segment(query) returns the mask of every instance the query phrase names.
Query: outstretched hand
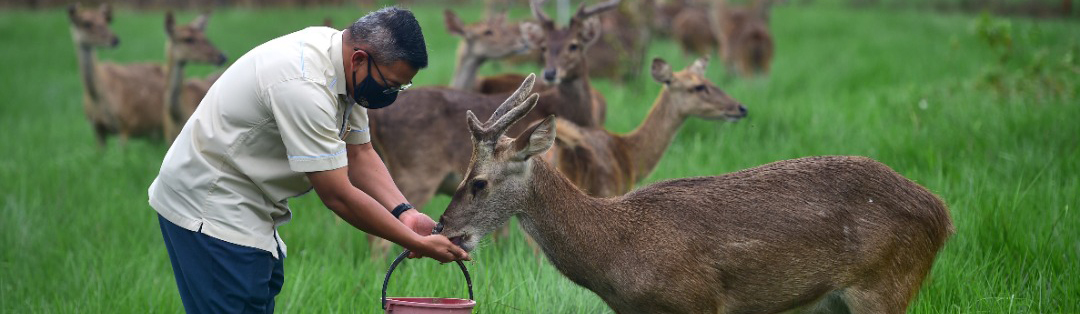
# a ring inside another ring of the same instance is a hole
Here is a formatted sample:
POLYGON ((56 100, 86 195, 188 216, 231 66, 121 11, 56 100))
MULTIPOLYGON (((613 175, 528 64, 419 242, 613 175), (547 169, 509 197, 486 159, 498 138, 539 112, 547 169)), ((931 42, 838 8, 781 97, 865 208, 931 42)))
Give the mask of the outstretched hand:
POLYGON ((435 236, 430 236, 437 223, 428 216, 414 209, 403 212, 400 219, 405 225, 418 234, 425 237, 426 250, 421 248, 412 249, 409 258, 431 257, 442 262, 446 262, 463 259, 468 260, 468 254, 462 249, 451 242, 444 236, 439 235, 435 236))

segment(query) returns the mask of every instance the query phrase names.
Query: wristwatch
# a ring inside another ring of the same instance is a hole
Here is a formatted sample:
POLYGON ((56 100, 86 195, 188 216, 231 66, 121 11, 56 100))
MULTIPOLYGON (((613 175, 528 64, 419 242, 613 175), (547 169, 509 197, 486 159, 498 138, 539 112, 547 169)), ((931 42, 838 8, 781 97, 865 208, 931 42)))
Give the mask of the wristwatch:
POLYGON ((397 205, 391 212, 394 217, 400 219, 400 215, 404 212, 410 209, 414 209, 415 207, 410 204, 406 203, 404 203, 397 205))

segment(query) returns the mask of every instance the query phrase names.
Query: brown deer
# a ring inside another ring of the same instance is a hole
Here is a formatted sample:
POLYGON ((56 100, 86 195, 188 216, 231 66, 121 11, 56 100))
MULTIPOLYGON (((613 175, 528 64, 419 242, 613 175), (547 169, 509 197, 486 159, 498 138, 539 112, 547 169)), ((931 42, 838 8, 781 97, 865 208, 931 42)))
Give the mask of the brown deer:
MULTIPOLYGON (((468 110, 484 113, 494 112, 507 95, 487 95, 447 88, 433 87, 421 87, 402 92, 393 106, 368 112, 371 122, 373 144, 386 162, 391 175, 408 200, 418 206, 425 205, 436 192, 451 193, 468 165, 469 158, 467 130, 460 127, 460 116, 468 110)), ((588 82, 583 50, 590 41, 595 39, 597 22, 591 16, 614 6, 617 0, 587 8, 582 7, 571 20, 571 27, 557 30, 546 16, 540 20, 551 23, 543 29, 532 23, 532 36, 544 36, 548 38, 533 38, 548 47, 548 69, 544 71, 553 85, 542 93, 542 100, 535 111, 526 120, 537 121, 551 113, 585 127, 599 127, 604 119, 597 117, 604 109, 595 109, 603 102, 596 99, 588 82), (592 21, 583 25, 583 19, 592 21)))
POLYGON ((769 12, 772 0, 756 0, 747 7, 737 7, 728 5, 725 0, 720 0, 716 8, 708 11, 712 16, 708 19, 719 44, 721 57, 729 69, 744 77, 768 73, 774 50, 774 43, 768 26, 769 12))
POLYGON ((775 313, 789 311, 836 311, 856 313, 903 313, 931 268, 934 258, 954 231, 946 205, 931 192, 871 158, 848 156, 811 157, 776 162, 720 176, 677 179, 652 184, 620 197, 596 198, 586 195, 551 165, 535 158, 551 147, 557 135, 553 116, 510 139, 503 134, 535 106, 537 94, 529 95, 532 81, 528 81, 482 124, 471 111, 466 116, 474 147, 470 166, 440 221, 445 235, 468 252, 476 248, 479 239, 516 215, 525 231, 535 239, 553 265, 570 280, 594 292, 617 313, 775 313))
POLYGON ((680 10, 675 14, 670 23, 672 36, 677 40, 684 53, 688 55, 704 56, 708 56, 716 52, 719 46, 718 39, 708 19, 708 8, 700 5, 688 5, 680 10))
POLYGON ((112 11, 108 4, 103 4, 97 9, 82 9, 78 3, 68 7, 68 14, 81 76, 84 87, 84 110, 93 128, 99 147, 105 147, 107 135, 119 134, 122 146, 132 136, 147 136, 160 133, 162 112, 161 99, 164 89, 164 72, 160 64, 147 63, 121 65, 112 63, 98 62, 95 49, 102 47, 116 48, 120 41, 109 27, 112 20, 112 11))
POLYGON ((490 60, 501 59, 524 51, 529 48, 527 42, 521 37, 519 25, 511 23, 507 23, 505 14, 491 15, 486 21, 465 25, 452 10, 445 10, 444 14, 446 29, 452 34, 462 38, 457 50, 457 60, 453 77, 449 87, 465 90, 477 90, 476 74, 481 65, 490 60))
POLYGON ((692 115, 707 119, 723 119, 735 121, 746 116, 747 112, 744 106, 728 95, 705 77, 707 59, 699 59, 684 70, 673 73, 671 68, 663 59, 653 59, 652 72, 653 78, 664 85, 651 110, 643 123, 629 134, 614 134, 602 128, 585 128, 561 119, 556 120, 557 137, 553 148, 543 157, 588 195, 599 197, 618 196, 630 191, 634 185, 649 175, 658 163, 684 121, 692 115))
POLYGON ((205 36, 205 31, 208 21, 209 15, 204 13, 187 25, 177 26, 172 12, 166 12, 165 27, 167 37, 166 48, 166 62, 165 73, 167 80, 164 96, 163 129, 166 141, 170 144, 178 134, 183 125, 194 111, 208 91, 210 87, 220 74, 215 74, 205 79, 184 79, 184 67, 191 62, 207 63, 222 66, 228 58, 205 36))

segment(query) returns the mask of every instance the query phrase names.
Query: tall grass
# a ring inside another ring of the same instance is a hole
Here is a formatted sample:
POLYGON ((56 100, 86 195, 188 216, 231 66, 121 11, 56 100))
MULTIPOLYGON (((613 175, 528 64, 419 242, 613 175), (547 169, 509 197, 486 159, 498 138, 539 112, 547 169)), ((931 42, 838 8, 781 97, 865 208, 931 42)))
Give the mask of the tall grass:
MULTIPOLYGON (((879 160, 942 196, 950 207, 958 231, 945 248, 910 311, 917 313, 1080 313, 1080 220, 1076 214, 1080 189, 1080 101, 1080 22, 1059 20, 1042 21, 875 10, 856 11, 828 5, 775 8, 772 23, 777 51, 772 73, 763 79, 726 78, 718 61, 710 67, 710 78, 749 108, 750 118, 735 124, 689 120, 648 182, 679 177, 720 174, 783 159, 828 154, 866 155, 879 160), (1013 44, 1004 47, 982 34, 1007 33, 1013 44)), ((146 204, 146 191, 167 148, 159 141, 135 140, 121 148, 115 140, 99 150, 82 112, 80 83, 64 11, 0 11, 0 144, 5 150, 0 156, 0 312, 178 312, 182 309, 154 213, 146 204)), ((370 259, 364 235, 334 217, 312 194, 291 202, 296 218, 281 231, 291 250, 286 261, 286 285, 277 300, 280 312, 377 312, 381 279, 389 261, 370 259)), ((481 311, 500 313, 589 313, 610 311, 595 295, 570 283, 525 244, 521 233, 514 233, 507 241, 486 241, 469 262, 481 311)), ((261 42, 332 17, 343 24, 366 12, 351 7, 303 10, 218 10, 211 19, 208 36, 233 59, 261 42)), ((122 62, 163 60, 163 13, 120 11, 115 14, 114 28, 124 43, 117 50, 101 52, 101 59, 122 62)), ((389 290, 392 295, 464 297, 464 283, 456 267, 427 260, 407 260, 396 273, 389 290)), ((645 72, 641 78, 623 85, 594 80, 609 102, 607 128, 624 133, 640 123, 660 88, 645 72)), ((433 64, 415 79, 419 86, 448 83, 457 39, 443 31, 440 6, 414 7, 424 27, 433 64)), ((681 69, 690 62, 672 42, 660 39, 649 50, 681 69)), ((439 196, 423 210, 437 218, 449 200, 439 196)), ((456 10, 468 20, 477 20, 478 6, 466 6, 456 10)), ((496 66, 485 67, 484 73, 536 68, 496 66)), ((216 69, 201 65, 189 73, 202 76, 216 69)), ((195 14, 187 11, 179 19, 185 22, 195 14)))

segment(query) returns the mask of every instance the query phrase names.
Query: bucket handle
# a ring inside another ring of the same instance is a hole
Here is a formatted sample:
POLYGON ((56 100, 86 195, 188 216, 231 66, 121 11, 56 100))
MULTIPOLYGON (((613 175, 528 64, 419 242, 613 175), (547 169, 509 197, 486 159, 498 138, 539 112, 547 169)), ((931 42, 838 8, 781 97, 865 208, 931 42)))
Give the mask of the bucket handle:
MULTIPOLYGON (((410 251, 406 249, 397 256, 390 266, 385 276, 382 289, 382 307, 385 311, 387 305, 386 292, 391 274, 400 262, 404 260, 409 255, 410 251)), ((473 293, 471 278, 467 269, 463 262, 459 260, 456 261, 464 275, 468 286, 469 299, 475 301, 473 293)), ((432 234, 436 234, 441 231, 442 224, 438 224, 432 234)))

